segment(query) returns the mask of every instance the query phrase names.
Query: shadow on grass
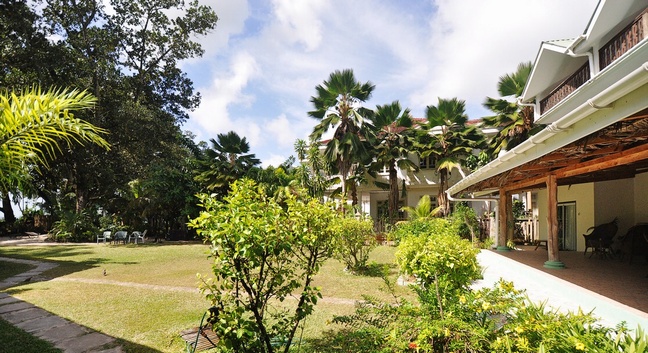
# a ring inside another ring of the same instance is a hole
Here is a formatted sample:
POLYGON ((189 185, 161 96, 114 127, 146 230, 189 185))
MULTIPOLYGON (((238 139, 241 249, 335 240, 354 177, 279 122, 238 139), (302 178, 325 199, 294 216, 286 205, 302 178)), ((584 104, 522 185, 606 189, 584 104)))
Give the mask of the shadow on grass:
POLYGON ((385 277, 389 275, 392 269, 396 268, 396 264, 386 264, 373 262, 369 264, 354 271, 354 274, 362 276, 371 277, 385 277))

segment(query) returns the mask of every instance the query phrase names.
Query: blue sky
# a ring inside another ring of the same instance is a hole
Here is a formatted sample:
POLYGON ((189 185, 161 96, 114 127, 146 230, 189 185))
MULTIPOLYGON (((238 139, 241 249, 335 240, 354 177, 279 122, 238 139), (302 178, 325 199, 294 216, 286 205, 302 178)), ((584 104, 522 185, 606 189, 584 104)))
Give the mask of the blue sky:
POLYGON ((200 0, 214 9, 219 17, 217 28, 208 36, 196 39, 204 46, 205 56, 181 63, 202 96, 201 106, 193 112, 183 129, 192 131, 198 140, 206 141, 231 130, 247 138, 253 152, 265 165, 277 165, 293 154, 293 144, 297 138, 306 139, 317 122, 306 114, 312 107, 308 99, 315 94, 315 86, 323 82, 333 71, 351 68, 360 82, 370 81, 377 86, 366 106, 370 108, 397 100, 410 109, 415 117, 423 117, 426 106, 436 104, 438 97, 465 99, 469 118, 476 119, 489 114, 481 105, 486 96, 496 97, 498 77, 514 71, 520 62, 534 60, 542 41, 575 37, 583 32, 595 8, 597 0, 272 0, 200 0))

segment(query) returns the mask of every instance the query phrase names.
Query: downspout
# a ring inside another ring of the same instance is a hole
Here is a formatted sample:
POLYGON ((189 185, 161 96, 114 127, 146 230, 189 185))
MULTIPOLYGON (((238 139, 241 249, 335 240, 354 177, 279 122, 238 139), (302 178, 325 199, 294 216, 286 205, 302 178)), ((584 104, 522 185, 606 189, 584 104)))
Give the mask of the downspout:
POLYGON ((579 57, 588 56, 588 61, 590 74, 590 78, 593 78, 595 75, 594 68, 595 70, 595 65, 593 53, 589 51, 589 50, 581 54, 574 53, 574 48, 587 37, 583 34, 581 34, 567 49, 565 53, 571 57, 579 57))

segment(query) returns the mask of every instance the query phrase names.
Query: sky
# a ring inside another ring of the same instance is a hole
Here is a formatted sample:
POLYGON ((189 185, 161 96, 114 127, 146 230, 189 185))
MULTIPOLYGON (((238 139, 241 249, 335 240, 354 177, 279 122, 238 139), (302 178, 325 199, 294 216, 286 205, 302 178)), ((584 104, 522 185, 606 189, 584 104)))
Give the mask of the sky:
POLYGON ((458 98, 466 102, 466 112, 471 120, 490 115, 482 105, 487 96, 498 97, 497 84, 499 77, 515 71, 519 63, 535 60, 542 41, 573 38, 583 33, 599 0, 199 0, 203 4, 211 6, 219 17, 216 29, 206 36, 195 38, 205 49, 204 56, 182 62, 181 67, 193 81, 202 98, 201 106, 193 112, 182 128, 196 134, 196 141, 205 141, 232 130, 249 141, 251 152, 261 159, 263 166, 278 165, 294 154, 294 141, 307 138, 318 121, 307 114, 313 107, 310 99, 315 93, 315 87, 327 79, 334 70, 352 69, 359 83, 370 82, 376 86, 372 96, 363 106, 371 108, 398 100, 402 106, 410 108, 414 117, 424 117, 426 106, 438 104, 438 98, 458 98))

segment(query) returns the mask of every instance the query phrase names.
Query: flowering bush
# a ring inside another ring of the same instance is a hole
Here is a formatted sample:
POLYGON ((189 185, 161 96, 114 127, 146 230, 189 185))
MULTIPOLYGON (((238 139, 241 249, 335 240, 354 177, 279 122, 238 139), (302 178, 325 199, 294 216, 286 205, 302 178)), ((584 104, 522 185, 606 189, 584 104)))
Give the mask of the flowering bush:
POLYGON ((547 307, 545 303, 535 304, 530 302, 524 293, 514 288, 513 283, 501 281, 491 288, 471 289, 469 285, 479 274, 475 251, 468 242, 459 238, 454 227, 447 221, 437 219, 429 221, 414 221, 399 229, 401 240, 398 251, 398 262, 402 270, 417 276, 422 284, 411 287, 417 294, 418 303, 412 303, 397 297, 393 303, 384 303, 370 297, 358 304, 354 314, 335 318, 333 322, 341 325, 340 330, 328 332, 324 340, 313 342, 309 351, 322 353, 345 352, 374 352, 379 353, 398 352, 435 353, 448 352, 493 353, 606 352, 647 352, 648 338, 640 328, 633 334, 623 324, 613 329, 601 326, 590 313, 562 313, 547 307), (426 231, 407 233, 403 229, 426 231))

